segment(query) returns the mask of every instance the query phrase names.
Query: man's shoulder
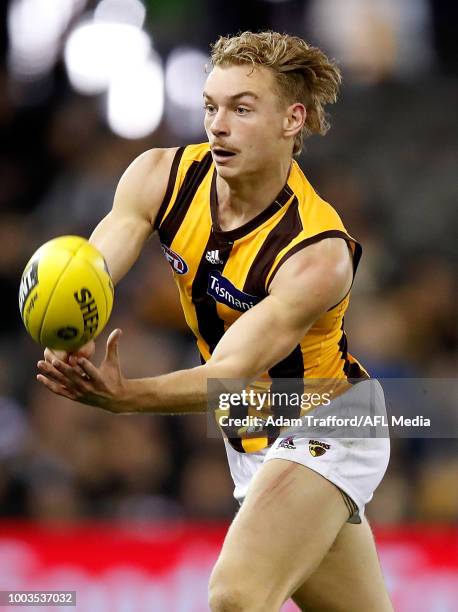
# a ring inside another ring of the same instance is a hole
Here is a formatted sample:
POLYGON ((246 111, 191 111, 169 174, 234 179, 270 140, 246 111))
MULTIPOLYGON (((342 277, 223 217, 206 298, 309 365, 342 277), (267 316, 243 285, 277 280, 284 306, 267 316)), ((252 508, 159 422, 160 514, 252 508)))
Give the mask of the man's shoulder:
POLYGON ((145 151, 133 162, 142 165, 139 174, 144 174, 145 178, 150 177, 152 173, 165 172, 168 176, 171 170, 174 178, 185 174, 192 165, 200 166, 202 161, 205 165, 210 165, 212 161, 209 143, 189 144, 172 148, 156 148, 145 151))
POLYGON ((142 174, 149 175, 152 171, 162 169, 168 166, 170 166, 180 147, 172 147, 170 148, 152 148, 145 151, 138 156, 127 169, 137 174, 142 174))
POLYGON ((164 196, 173 162, 179 148, 154 148, 146 151, 133 160, 120 179, 116 192, 113 211, 127 210, 139 212, 146 217, 154 216, 164 196))

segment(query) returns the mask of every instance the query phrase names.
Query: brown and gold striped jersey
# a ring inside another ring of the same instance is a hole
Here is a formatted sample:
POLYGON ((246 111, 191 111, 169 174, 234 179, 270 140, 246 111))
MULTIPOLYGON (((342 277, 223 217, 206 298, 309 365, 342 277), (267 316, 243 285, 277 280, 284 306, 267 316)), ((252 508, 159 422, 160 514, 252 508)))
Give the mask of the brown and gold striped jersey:
MULTIPOLYGON (((181 147, 175 155, 165 196, 156 219, 155 227, 158 231, 163 251, 173 270, 186 320, 196 338, 199 351, 203 362, 207 361, 228 327, 244 313, 268 295, 270 285, 277 271, 290 256, 311 244, 328 237, 339 237, 346 240, 352 251, 355 272, 361 255, 361 245, 347 233, 337 212, 316 193, 294 160, 287 182, 274 201, 263 211, 243 226, 229 231, 222 231, 218 224, 216 182, 216 173, 208 143, 181 147)), ((320 316, 291 353, 265 373, 264 380, 274 380, 279 378, 356 379, 368 376, 366 371, 348 352, 343 322, 349 299, 349 293, 341 302, 320 316)), ((257 450, 259 444, 249 448, 239 441, 233 444, 240 450, 257 450)), ((271 435, 266 443, 271 443, 275 436, 271 435)))

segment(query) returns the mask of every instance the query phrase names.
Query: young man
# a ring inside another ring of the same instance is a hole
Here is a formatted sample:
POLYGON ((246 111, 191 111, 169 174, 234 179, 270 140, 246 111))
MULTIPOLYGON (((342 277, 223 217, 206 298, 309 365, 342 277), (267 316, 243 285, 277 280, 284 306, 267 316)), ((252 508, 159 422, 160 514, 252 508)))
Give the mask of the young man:
MULTIPOLYGON (((47 349, 37 379, 56 394, 117 413, 144 412, 167 414, 204 411, 207 406, 207 381, 212 379, 273 380, 283 378, 367 379, 367 373, 347 351, 343 320, 361 247, 347 233, 337 213, 316 194, 291 156, 300 151, 303 137, 328 130, 323 105, 335 102, 340 82, 339 70, 322 52, 296 37, 269 32, 257 34, 249 32, 230 38, 220 38, 212 49, 212 68, 205 86, 205 125, 209 143, 176 149, 147 151, 132 163, 119 183, 112 210, 90 237, 105 257, 114 282, 118 282, 135 262, 147 237, 156 229, 165 255, 173 269, 186 319, 196 338, 203 366, 149 379, 128 380, 123 377, 118 360, 119 329, 110 334, 105 358, 98 369, 87 359, 93 355, 93 342, 74 355, 56 354, 47 349)), ((253 439, 225 439, 236 496, 243 504, 230 528, 210 582, 210 608, 214 611, 275 611, 291 596, 302 609, 385 612, 392 609, 383 581, 370 529, 362 511, 385 472, 390 448, 387 439, 334 439, 328 444, 305 431, 286 444, 274 429, 253 439)), ((357 403, 367 382, 362 381, 349 391, 357 403)))

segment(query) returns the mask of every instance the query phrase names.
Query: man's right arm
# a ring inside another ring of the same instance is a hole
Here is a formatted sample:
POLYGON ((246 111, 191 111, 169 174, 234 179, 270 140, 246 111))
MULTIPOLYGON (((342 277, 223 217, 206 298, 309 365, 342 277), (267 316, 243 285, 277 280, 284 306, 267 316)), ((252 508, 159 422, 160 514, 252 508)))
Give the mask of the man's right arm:
MULTIPOLYGON (((112 210, 96 227, 90 238, 90 242, 96 246, 104 257, 115 285, 125 275, 136 261, 145 242, 152 233, 155 220, 166 192, 172 163, 177 149, 151 149, 136 158, 126 170, 120 180, 115 195, 112 210)), ((92 340, 75 352, 72 358, 64 351, 57 351, 46 348, 44 352, 45 361, 51 362, 56 358, 74 363, 77 355, 91 358, 95 350, 94 340, 92 340)))
POLYGON ((172 163, 177 149, 152 149, 144 153, 134 160, 124 173, 118 185, 115 195, 112 210, 96 227, 90 238, 90 242, 96 246, 104 257, 115 285, 125 275, 136 261, 145 242, 152 233, 155 219, 166 191, 172 163))

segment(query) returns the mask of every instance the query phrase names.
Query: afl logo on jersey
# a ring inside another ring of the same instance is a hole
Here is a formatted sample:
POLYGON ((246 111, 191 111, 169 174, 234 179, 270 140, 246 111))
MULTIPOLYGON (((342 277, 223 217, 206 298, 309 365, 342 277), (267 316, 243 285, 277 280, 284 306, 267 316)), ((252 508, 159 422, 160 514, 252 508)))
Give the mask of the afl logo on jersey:
POLYGON ((165 245, 161 244, 161 247, 165 257, 172 267, 174 271, 178 274, 183 275, 187 273, 189 269, 185 261, 176 253, 165 245))

